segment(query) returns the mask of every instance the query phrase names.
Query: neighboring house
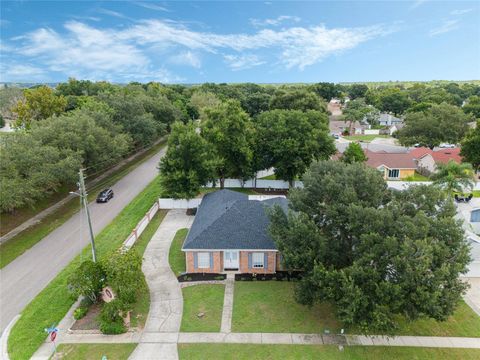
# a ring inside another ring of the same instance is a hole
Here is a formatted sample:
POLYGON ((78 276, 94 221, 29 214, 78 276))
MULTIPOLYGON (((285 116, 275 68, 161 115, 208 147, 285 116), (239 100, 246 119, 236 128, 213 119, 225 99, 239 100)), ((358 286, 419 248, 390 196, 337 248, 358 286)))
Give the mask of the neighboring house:
POLYGON ((471 211, 470 218, 470 223, 474 232, 477 234, 480 234, 480 208, 476 208, 471 211))
POLYGON ((248 195, 233 191, 224 189, 205 195, 198 209, 193 223, 189 231, 182 248, 186 257, 186 273, 221 273, 229 270, 244 273, 275 273, 280 266, 280 258, 275 244, 268 231, 268 227, 270 223, 266 210, 276 204, 287 210, 288 200, 284 197, 277 197, 264 200, 250 200, 248 195))
POLYGON ((457 163, 462 163, 462 158, 460 154, 460 148, 431 150, 430 148, 415 148, 410 151, 411 156, 415 159, 419 172, 425 175, 428 175, 436 171, 436 164, 440 163, 444 164, 451 160, 455 161, 457 163))
POLYGON ((403 120, 394 116, 390 114, 385 113, 381 113, 378 119, 379 125, 383 126, 387 126, 389 127, 393 125, 402 124, 403 124, 403 120))
MULTIPOLYGON (((347 122, 338 120, 330 120, 329 125, 329 129, 331 134, 338 135, 342 135, 345 131, 349 131, 350 127, 350 123, 348 120, 347 122)), ((355 135, 362 134, 364 129, 366 128, 366 126, 359 124, 361 123, 357 121, 352 124, 352 134, 350 135, 355 135)))
POLYGON ((384 179, 389 180, 401 180, 414 175, 417 168, 417 166, 411 155, 407 153, 398 153, 376 152, 366 150, 365 153, 368 158, 366 162, 367 165, 378 170, 383 173, 384 179))
POLYGON ((398 123, 391 125, 388 129, 388 133, 389 135, 393 135, 395 132, 400 130, 404 127, 404 123, 398 123))

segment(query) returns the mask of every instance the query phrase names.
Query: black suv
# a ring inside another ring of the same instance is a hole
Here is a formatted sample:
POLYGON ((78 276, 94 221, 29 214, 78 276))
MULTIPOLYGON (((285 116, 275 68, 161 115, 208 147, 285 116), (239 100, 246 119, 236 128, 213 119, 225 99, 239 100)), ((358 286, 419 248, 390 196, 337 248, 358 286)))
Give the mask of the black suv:
POLYGON ((96 201, 98 203, 104 203, 108 202, 112 197, 113 199, 114 194, 112 189, 108 188, 109 189, 105 189, 98 194, 96 201))

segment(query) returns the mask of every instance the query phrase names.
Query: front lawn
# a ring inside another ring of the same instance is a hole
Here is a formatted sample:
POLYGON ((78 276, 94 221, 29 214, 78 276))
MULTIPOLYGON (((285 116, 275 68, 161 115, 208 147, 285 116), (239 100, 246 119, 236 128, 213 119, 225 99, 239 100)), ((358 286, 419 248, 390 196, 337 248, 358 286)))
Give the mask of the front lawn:
POLYGON ((316 305, 311 308, 299 304, 294 300, 293 291, 294 283, 283 281, 235 281, 232 332, 272 332, 295 333, 323 333, 325 329, 333 333, 339 332, 341 327, 334 315, 332 307, 326 304, 316 305))
POLYGON ((181 251, 182 246, 185 239, 188 233, 188 229, 184 228, 177 231, 169 249, 169 261, 170 267, 175 275, 175 277, 186 271, 186 262, 185 253, 181 251))
POLYGON ((391 136, 387 135, 353 135, 349 136, 344 136, 345 139, 355 141, 366 142, 370 142, 376 138, 391 138, 391 136))
POLYGON ((268 345, 246 344, 178 344, 179 360, 199 360, 203 359, 216 360, 274 360, 279 359, 286 360, 309 359, 336 360, 358 360, 362 359, 377 360, 393 359, 398 360, 472 360, 480 358, 480 349, 431 348, 403 347, 345 346, 342 352, 334 345, 268 345))
MULTIPOLYGON (((12 360, 30 358, 46 338, 44 329, 59 322, 63 318, 74 302, 67 288, 67 280, 70 274, 75 271, 82 260, 90 257, 90 246, 88 246, 47 285, 26 307, 11 332, 8 341, 8 351, 12 360)), ((120 247, 123 242, 158 197, 161 191, 158 176, 121 211, 121 212, 96 238, 97 253, 101 257, 120 247)))
POLYGON ((220 332, 225 286, 222 284, 206 284, 204 285, 196 285, 187 287, 182 289, 183 297, 183 314, 180 332, 220 332))
MULTIPOLYGON (((299 333, 323 333, 326 329, 333 333, 338 333, 342 325, 336 320, 333 308, 327 304, 316 305, 311 308, 298 304, 293 297, 293 291, 295 283, 282 281, 264 281, 249 282, 235 281, 232 327, 234 332, 276 332, 299 333)), ((467 337, 480 337, 480 317, 467 304, 462 301, 453 315, 444 322, 436 321, 432 319, 421 319, 411 322, 402 318, 398 320, 400 325, 395 335, 438 336, 467 337)), ((357 329, 346 329, 348 334, 358 334, 357 329)))
POLYGON ((137 344, 130 343, 128 344, 62 344, 58 347, 57 352, 62 354, 62 359, 75 360, 101 359, 104 355, 108 359, 122 360, 127 359, 136 347, 137 344))
POLYGON ((430 178, 423 175, 416 172, 415 171, 414 175, 404 178, 403 181, 432 181, 429 179, 430 178))

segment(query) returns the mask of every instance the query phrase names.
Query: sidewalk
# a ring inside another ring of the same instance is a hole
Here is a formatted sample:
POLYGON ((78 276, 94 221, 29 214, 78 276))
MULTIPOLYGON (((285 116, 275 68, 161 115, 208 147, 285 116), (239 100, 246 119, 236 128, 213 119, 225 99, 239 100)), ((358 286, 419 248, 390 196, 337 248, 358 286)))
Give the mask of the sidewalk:
POLYGON ((178 359, 176 343, 168 334, 179 332, 183 313, 183 300, 181 288, 169 265, 168 258, 171 243, 177 231, 182 228, 190 228, 194 217, 185 215, 185 209, 179 210, 170 210, 148 244, 144 256, 142 266, 150 291, 150 309, 143 332, 139 339, 140 343, 131 355, 129 359, 158 359, 160 355, 162 359, 178 359))

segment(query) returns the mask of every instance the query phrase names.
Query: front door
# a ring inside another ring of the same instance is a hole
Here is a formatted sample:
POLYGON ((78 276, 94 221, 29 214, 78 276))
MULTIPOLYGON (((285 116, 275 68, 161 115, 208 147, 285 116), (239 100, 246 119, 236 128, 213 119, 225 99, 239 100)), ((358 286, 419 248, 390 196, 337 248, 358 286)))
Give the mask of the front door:
POLYGON ((224 251, 224 270, 238 270, 239 266, 239 252, 237 251, 224 251))

